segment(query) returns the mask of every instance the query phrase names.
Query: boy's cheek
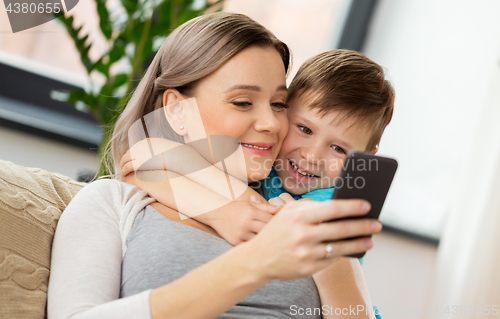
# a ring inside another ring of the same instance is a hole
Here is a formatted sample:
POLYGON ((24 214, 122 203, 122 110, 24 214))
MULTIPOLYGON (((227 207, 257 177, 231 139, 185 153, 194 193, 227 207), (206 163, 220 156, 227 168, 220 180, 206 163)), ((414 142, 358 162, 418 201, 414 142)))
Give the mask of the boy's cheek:
POLYGON ((291 151, 293 147, 293 145, 297 142, 296 139, 296 135, 294 132, 290 132, 290 130, 286 133, 288 133, 284 139, 282 145, 280 152, 280 154, 287 153, 291 151))
POLYGON ((342 163, 340 162, 341 163, 337 163, 337 165, 333 165, 327 169, 326 174, 327 175, 323 178, 324 180, 323 184, 328 184, 328 187, 333 187, 335 184, 335 179, 340 176, 341 171, 342 167, 342 163))
POLYGON ((327 188, 334 187, 335 183, 335 178, 339 176, 339 174, 328 174, 323 180, 323 187, 321 188, 327 188))
POLYGON ((344 161, 340 159, 330 159, 329 164, 326 170, 326 174, 331 178, 335 178, 339 176, 343 166, 343 163, 344 161))

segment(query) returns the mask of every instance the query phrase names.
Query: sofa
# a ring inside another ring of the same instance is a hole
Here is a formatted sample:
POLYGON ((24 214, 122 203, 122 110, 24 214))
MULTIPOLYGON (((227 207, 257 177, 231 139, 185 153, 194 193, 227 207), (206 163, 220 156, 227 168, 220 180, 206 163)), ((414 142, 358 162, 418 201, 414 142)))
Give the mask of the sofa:
POLYGON ((68 177, 36 168, 27 168, 8 162, 0 160, 0 318, 18 319, 35 318, 46 318, 47 290, 50 271, 51 247, 56 226, 61 214, 74 196, 86 184, 77 182, 68 177))

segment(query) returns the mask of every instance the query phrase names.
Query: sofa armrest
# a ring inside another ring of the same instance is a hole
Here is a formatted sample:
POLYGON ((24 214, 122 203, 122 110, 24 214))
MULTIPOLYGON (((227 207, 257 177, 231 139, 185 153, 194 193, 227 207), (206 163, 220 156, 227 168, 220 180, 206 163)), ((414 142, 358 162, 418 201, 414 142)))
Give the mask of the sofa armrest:
POLYGON ((85 185, 62 175, 48 172, 37 168, 27 168, 8 162, 0 160, 0 305, 0 318, 46 318, 46 310, 47 288, 49 278, 52 241, 57 223, 63 211, 77 192, 85 185))

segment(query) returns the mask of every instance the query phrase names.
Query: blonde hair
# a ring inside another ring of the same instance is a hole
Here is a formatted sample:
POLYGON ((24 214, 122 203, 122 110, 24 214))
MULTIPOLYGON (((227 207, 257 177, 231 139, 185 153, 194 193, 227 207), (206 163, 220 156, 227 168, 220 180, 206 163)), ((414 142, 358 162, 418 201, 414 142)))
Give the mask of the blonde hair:
MULTIPOLYGON (((282 58, 286 73, 290 63, 290 52, 286 44, 279 40, 267 29, 246 15, 226 12, 217 12, 198 17, 188 21, 177 28, 172 32, 161 46, 117 121, 111 138, 105 149, 104 163, 113 177, 117 178, 120 170, 119 163, 122 156, 135 141, 129 141, 128 130, 134 123, 153 111, 163 107, 162 96, 164 91, 173 87, 183 94, 188 95, 200 80, 214 72, 235 55, 244 49, 253 45, 275 47, 282 58)), ((169 125, 166 120, 156 126, 156 137, 164 136, 177 141, 182 142, 169 125)))

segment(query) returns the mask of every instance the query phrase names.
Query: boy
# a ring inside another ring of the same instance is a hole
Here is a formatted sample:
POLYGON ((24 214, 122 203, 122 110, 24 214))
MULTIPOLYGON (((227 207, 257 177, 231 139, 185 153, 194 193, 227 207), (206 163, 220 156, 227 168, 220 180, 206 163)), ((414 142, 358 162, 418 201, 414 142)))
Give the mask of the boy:
POLYGON ((392 117, 394 104, 394 91, 390 83, 385 79, 383 68, 360 53, 347 50, 334 50, 322 53, 310 59, 303 64, 289 87, 287 100, 290 107, 287 113, 289 121, 289 131, 275 163, 275 168, 263 184, 264 197, 268 200, 285 192, 290 193, 295 199, 308 198, 315 200, 329 200, 333 192, 333 181, 339 174, 347 153, 352 150, 366 151, 375 154, 384 129, 389 123, 392 117))

